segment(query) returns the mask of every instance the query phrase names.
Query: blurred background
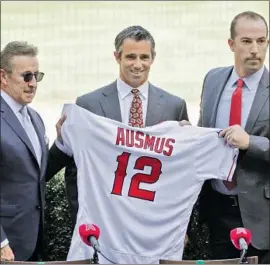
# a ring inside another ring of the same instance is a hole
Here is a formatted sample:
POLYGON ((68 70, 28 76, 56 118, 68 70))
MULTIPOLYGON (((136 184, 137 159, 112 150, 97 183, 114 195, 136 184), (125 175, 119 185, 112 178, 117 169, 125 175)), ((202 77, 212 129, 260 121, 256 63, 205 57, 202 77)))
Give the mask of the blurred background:
MULTIPOLYGON (((78 96, 98 88, 115 80, 118 76, 118 66, 113 56, 115 36, 124 28, 131 25, 141 25, 150 31, 155 38, 157 55, 150 74, 150 82, 174 94, 186 99, 191 123, 196 124, 198 119, 200 96, 203 79, 208 70, 214 67, 231 65, 233 61, 233 54, 229 49, 227 42, 229 35, 230 22, 237 13, 248 10, 260 13, 269 22, 269 1, 263 1, 101 1, 1 1, 1 49, 9 42, 15 40, 25 40, 39 47, 40 70, 45 72, 45 77, 39 85, 37 93, 32 105, 43 117, 51 145, 56 135, 55 124, 60 116, 62 107, 64 103, 74 102, 78 96)), ((266 62, 267 68, 269 63, 267 58, 266 62)))

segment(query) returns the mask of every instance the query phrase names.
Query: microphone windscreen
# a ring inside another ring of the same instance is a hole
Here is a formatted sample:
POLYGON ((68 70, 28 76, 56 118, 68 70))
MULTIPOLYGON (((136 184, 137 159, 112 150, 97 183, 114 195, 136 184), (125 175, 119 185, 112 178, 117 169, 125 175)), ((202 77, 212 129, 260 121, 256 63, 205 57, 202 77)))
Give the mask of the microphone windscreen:
POLYGON ((83 242, 89 246, 91 246, 90 242, 89 241, 90 236, 92 236, 96 238, 98 240, 100 235, 100 231, 99 227, 93 224, 83 224, 79 226, 79 234, 83 242))
POLYGON ((232 229, 230 233, 230 238, 234 246, 239 250, 241 250, 240 246, 239 241, 240 238, 244 238, 248 246, 250 244, 252 237, 251 231, 245 228, 234 228, 236 229, 232 229))

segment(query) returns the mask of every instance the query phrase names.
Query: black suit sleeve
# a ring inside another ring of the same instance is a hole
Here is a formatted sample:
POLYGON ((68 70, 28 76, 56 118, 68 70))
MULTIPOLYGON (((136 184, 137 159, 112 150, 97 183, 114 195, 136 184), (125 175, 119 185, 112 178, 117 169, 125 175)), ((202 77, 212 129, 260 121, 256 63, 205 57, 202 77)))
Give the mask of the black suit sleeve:
POLYGON ((73 159, 67 155, 57 148, 57 147, 54 143, 50 149, 49 151, 48 160, 48 164, 46 174, 46 181, 48 181, 63 168, 67 166, 71 163, 73 159))

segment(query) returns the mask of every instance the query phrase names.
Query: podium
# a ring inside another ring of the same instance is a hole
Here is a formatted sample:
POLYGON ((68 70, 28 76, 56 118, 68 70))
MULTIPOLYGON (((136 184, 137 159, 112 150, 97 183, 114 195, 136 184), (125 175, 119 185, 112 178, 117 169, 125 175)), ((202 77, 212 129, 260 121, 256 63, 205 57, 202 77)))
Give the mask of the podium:
MULTIPOLYGON (((161 259, 159 262, 159 264, 239 264, 240 260, 240 258, 234 258, 236 259, 231 259, 213 260, 183 260, 179 261, 165 260, 161 259)), ((257 256, 253 256, 251 257, 247 257, 247 260, 248 264, 258 264, 258 258, 257 256)))
POLYGON ((41 265, 43 264, 47 265, 45 264, 91 264, 91 260, 89 259, 85 259, 87 260, 83 260, 67 261, 38 261, 34 262, 22 261, 12 261, 1 262, 1 264, 37 264, 35 265, 39 264, 41 265))

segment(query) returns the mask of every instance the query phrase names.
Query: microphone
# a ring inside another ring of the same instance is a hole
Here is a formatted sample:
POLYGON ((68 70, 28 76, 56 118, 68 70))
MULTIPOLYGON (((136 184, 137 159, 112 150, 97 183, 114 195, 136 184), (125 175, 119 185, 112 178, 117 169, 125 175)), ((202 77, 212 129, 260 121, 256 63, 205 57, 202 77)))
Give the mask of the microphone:
POLYGON ((94 248, 94 250, 100 253, 101 251, 98 241, 100 235, 100 231, 99 227, 93 224, 83 224, 79 226, 79 233, 82 240, 85 244, 94 248))
MULTIPOLYGON (((111 260, 104 255, 101 251, 98 241, 100 235, 100 231, 99 227, 93 224, 83 224, 79 226, 79 233, 82 240, 86 245, 93 247, 95 251, 101 254, 105 259, 113 264, 117 264, 117 263, 111 260)), ((95 252, 94 255, 94 264, 98 264, 98 256, 95 252)))
POLYGON ((247 251, 248 247, 249 243, 250 244, 252 237, 251 231, 245 228, 234 228, 236 229, 232 229, 230 233, 230 237, 233 244, 238 250, 243 250, 247 251))

